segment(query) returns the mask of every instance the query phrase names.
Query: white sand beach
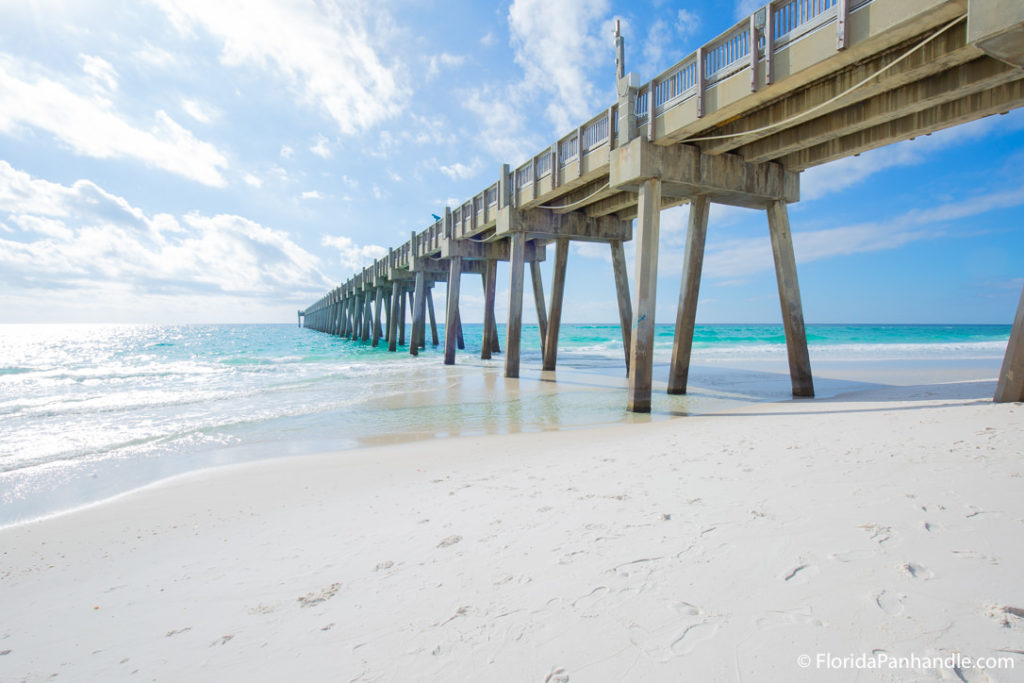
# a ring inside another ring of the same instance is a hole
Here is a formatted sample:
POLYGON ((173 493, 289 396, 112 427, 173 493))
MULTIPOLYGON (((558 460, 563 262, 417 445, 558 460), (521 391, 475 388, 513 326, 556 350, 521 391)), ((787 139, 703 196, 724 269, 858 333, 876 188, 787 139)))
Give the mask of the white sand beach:
POLYGON ((991 403, 988 381, 870 390, 829 399, 752 405, 730 413, 570 431, 442 439, 227 467, 182 476, 89 508, 0 530, 0 681, 76 680, 585 681, 727 681, 1024 680, 1024 405, 991 403), (916 657, 909 668, 856 670, 834 657, 916 657), (927 666, 952 655, 1005 658, 986 668, 927 666))

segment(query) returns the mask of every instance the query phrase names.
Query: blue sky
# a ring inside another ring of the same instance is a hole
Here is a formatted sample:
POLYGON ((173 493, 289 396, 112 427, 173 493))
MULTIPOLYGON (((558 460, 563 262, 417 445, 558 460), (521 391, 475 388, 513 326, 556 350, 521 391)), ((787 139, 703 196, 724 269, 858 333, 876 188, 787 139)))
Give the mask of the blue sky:
MULTIPOLYGON (((459 203, 496 180, 501 163, 517 164, 614 101, 612 25, 622 19, 629 69, 648 79, 732 25, 753 3, 583 0, 520 0, 498 3, 417 0, 284 2, 265 0, 160 0, 144 1, 0 0, 0 322, 287 322, 334 284, 427 225, 447 202, 459 203)), ((802 201, 790 208, 807 322, 1011 322, 1024 279, 1024 112, 1015 111, 810 170, 802 176, 802 201)), ((711 216, 698 322, 774 322, 780 319, 766 223, 763 213, 715 206, 711 216)), ((610 264, 604 247, 576 244, 570 254, 564 321, 616 322, 610 264)), ((663 212, 657 321, 674 321, 687 207, 663 212)), ((480 319, 482 288, 467 276, 462 288, 466 321, 480 319)), ((507 308, 507 265, 499 270, 498 319, 507 308)))

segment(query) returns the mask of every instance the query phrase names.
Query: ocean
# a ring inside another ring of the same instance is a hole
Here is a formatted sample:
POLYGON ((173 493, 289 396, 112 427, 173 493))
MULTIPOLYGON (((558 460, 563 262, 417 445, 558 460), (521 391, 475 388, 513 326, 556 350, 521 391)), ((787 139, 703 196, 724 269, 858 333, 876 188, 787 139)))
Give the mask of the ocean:
MULTIPOLYGON (((479 359, 481 325, 465 325, 466 350, 458 353, 456 366, 443 366, 441 350, 430 345, 415 358, 403 347, 396 353, 287 324, 273 325, 0 325, 0 527, 103 500, 173 476, 208 467, 269 458, 447 436, 558 429, 713 412, 751 402, 789 398, 785 343, 781 325, 709 325, 696 328, 689 394, 669 397, 656 389, 652 416, 638 416, 625 412, 625 363, 618 325, 562 325, 557 373, 540 373, 540 345, 537 327, 524 327, 521 380, 505 381, 502 353, 487 362, 479 359)), ((807 329, 818 397, 854 389, 869 380, 834 379, 848 366, 918 370, 904 381, 958 379, 953 368, 995 377, 1010 333, 1010 325, 811 325, 807 329)), ((664 379, 671 351, 672 327, 657 326, 655 380, 664 379)))

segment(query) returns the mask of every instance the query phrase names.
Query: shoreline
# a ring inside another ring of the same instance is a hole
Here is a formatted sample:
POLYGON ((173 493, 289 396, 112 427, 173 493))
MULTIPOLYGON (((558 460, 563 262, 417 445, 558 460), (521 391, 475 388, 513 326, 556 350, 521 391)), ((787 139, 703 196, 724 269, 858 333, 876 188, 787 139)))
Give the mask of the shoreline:
MULTIPOLYGON (((83 510, 0 530, 0 598, 19 619, 0 630, 0 679, 41 680, 53 673, 73 673, 76 678, 125 677, 134 672, 160 678, 295 677, 355 680, 465 679, 483 673, 494 680, 655 680, 683 676, 704 680, 865 680, 865 672, 798 668, 796 657, 802 653, 1012 656, 1018 672, 989 670, 993 680, 1013 680, 1024 665, 1018 644, 1024 628, 1024 591, 1017 577, 1024 546, 1024 475, 1018 449, 1024 441, 1024 406, 991 403, 986 382, 960 381, 952 384, 868 389, 829 399, 760 403, 726 414, 568 431, 472 436, 265 461, 191 473, 83 510)), ((885 680, 955 675, 929 670, 895 672, 885 680)))
MULTIPOLYGON (((788 367, 784 358, 704 358, 691 369, 690 393, 681 397, 664 394, 669 364, 655 363, 653 407, 650 414, 635 414, 624 411, 626 378, 619 367, 561 367, 557 372, 545 372, 534 366, 524 366, 519 380, 505 380, 498 362, 466 358, 458 365, 445 371, 443 384, 414 380, 404 395, 368 400, 360 410, 365 419, 389 422, 349 434, 338 427, 296 427, 284 422, 284 438, 267 429, 267 439, 204 448, 173 459, 151 463, 145 458, 92 463, 70 462, 70 472, 44 473, 33 491, 20 481, 18 469, 6 473, 10 490, 25 489, 21 496, 5 501, 0 529, 82 509, 186 474, 238 464, 411 443, 421 443, 495 434, 584 431, 608 424, 639 424, 708 414, 729 414, 749 406, 791 400, 788 367)), ((924 358, 892 360, 817 360, 815 384, 819 401, 848 392, 934 382, 993 381, 999 367, 993 358, 924 358)), ((312 417, 326 424, 332 413, 312 417)))

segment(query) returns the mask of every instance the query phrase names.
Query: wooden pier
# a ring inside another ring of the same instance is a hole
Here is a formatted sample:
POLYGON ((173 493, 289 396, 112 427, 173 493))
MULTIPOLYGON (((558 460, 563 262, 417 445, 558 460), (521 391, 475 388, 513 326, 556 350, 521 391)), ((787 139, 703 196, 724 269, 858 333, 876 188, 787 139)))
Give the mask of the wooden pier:
MULTIPOLYGON (((799 200, 801 170, 1024 105, 1024 6, 1012 0, 774 0, 660 75, 645 81, 625 72, 622 39, 616 36, 618 101, 515 168, 502 166, 497 181, 452 210, 299 313, 299 325, 393 351, 404 345, 413 356, 425 347, 428 316, 433 345, 440 344, 431 291, 435 282, 448 283, 444 319, 444 362, 451 365, 464 347, 459 302, 463 274, 480 275, 485 299, 482 359, 500 351, 494 308, 497 261, 509 261, 511 271, 504 375, 519 377, 524 281, 528 263, 539 325, 544 370, 555 370, 569 245, 572 240, 607 243, 610 252, 629 381, 627 406, 636 413, 650 411, 660 211, 686 202, 691 205, 668 387, 669 394, 686 392, 710 203, 764 209, 775 266, 794 397, 813 397, 814 390, 787 206, 799 200), (554 264, 550 300, 545 299, 539 266, 554 245, 554 264), (623 244, 637 240, 631 297, 623 244)), ((1024 401, 1024 297, 1023 293, 995 400, 1024 401)))

